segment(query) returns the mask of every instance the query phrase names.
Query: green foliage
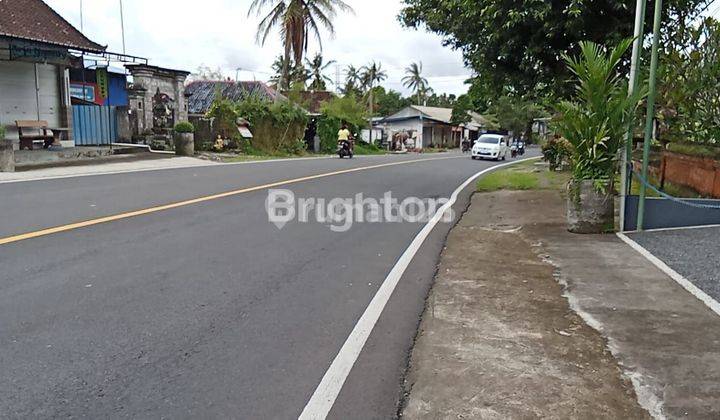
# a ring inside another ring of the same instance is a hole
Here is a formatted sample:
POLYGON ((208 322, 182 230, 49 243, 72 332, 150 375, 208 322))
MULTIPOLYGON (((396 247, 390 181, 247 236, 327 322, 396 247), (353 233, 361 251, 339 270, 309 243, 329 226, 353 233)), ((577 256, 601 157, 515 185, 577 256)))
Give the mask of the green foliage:
POLYGON ((401 94, 393 90, 387 90, 382 86, 374 88, 374 97, 376 105, 376 115, 383 116, 389 116, 398 112, 404 108, 412 104, 412 100, 409 98, 403 98, 401 94))
POLYGON ((543 156, 545 161, 549 163, 551 172, 557 170, 563 163, 568 161, 572 152, 572 145, 567 140, 560 138, 550 138, 542 147, 543 156))
POLYGON ((6 133, 6 129, 4 125, 0 125, 0 140, 4 140, 6 133))
POLYGON ((572 145, 571 162, 573 178, 577 181, 585 180, 612 181, 617 167, 616 159, 623 144, 631 120, 645 92, 641 89, 629 98, 627 94, 627 84, 624 78, 618 71, 618 65, 633 41, 629 39, 623 41, 611 51, 607 51, 599 45, 589 42, 580 43, 581 56, 577 58, 565 57, 566 63, 577 79, 573 99, 569 101, 563 101, 557 106, 559 115, 554 122, 554 128, 572 145))
POLYGON ((174 130, 177 133, 194 133, 195 129, 194 125, 192 123, 185 121, 181 121, 175 125, 174 130))
POLYGON ((524 134, 529 138, 531 131, 532 124, 534 119, 544 116, 545 112, 542 108, 531 101, 520 98, 504 95, 491 103, 488 112, 495 117, 497 123, 501 129, 507 130, 512 132, 517 136, 524 134))
POLYGON ((658 72, 658 137, 663 142, 677 142, 720 143, 720 61, 720 22, 712 18, 707 18, 699 25, 686 28, 673 34, 663 45, 658 72))
MULTIPOLYGON (((424 27, 443 36, 447 44, 462 51, 466 61, 477 73, 473 82, 492 97, 505 94, 541 96, 554 95, 569 97, 573 91, 564 82, 571 76, 561 58, 563 54, 577 54, 578 42, 586 40, 605 45, 614 45, 633 34, 635 2, 624 0, 591 1, 587 0, 557 0, 549 1, 527 0, 404 0, 404 7, 399 19, 408 27, 424 27)), ((711 0, 666 0, 663 19, 665 31, 672 32, 693 21, 711 0)), ((650 33, 652 19, 647 19, 645 34, 650 33)), ((654 2, 648 2, 648 16, 652 16, 654 2)))
POLYGON ((362 141, 356 142, 354 151, 356 155, 378 155, 385 154, 385 151, 376 146, 377 145, 367 143, 362 141))
POLYGON ((452 108, 453 110, 451 119, 451 123, 455 125, 459 125, 469 123, 472 119, 469 112, 473 111, 473 105, 471 100, 468 95, 461 95, 456 101, 452 108))
POLYGON ((321 140, 321 149, 325 152, 334 152, 337 146, 337 135, 343 123, 347 124, 349 130, 353 133, 359 133, 361 129, 367 126, 367 116, 365 108, 362 103, 358 101, 354 95, 335 98, 324 105, 321 110, 322 115, 318 122, 318 134, 321 140))
POLYGON ((304 135, 307 125, 307 115, 301 108, 287 101, 274 102, 264 99, 260 94, 250 94, 243 100, 236 103, 223 99, 216 99, 208 112, 208 117, 215 117, 215 126, 224 138, 232 139, 236 147, 247 153, 285 154, 289 153, 296 154, 304 151, 304 135), (238 119, 246 119, 250 125, 253 135, 253 139, 249 142, 241 138, 236 128, 238 119))
POLYGON ((452 94, 446 94, 444 93, 439 95, 435 93, 430 89, 429 95, 425 98, 423 103, 425 103, 429 106, 434 107, 449 108, 453 108, 457 100, 456 95, 452 94))
POLYGON ((237 136, 236 123, 238 116, 234 102, 220 97, 223 95, 217 94, 216 97, 206 115, 207 118, 213 118, 216 131, 224 138, 233 138, 237 136))

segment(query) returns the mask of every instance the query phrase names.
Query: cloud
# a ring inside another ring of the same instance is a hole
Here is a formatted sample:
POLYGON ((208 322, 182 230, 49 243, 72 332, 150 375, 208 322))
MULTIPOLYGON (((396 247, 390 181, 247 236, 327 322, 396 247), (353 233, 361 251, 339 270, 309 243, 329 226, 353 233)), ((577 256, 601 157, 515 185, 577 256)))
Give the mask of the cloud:
MULTIPOLYGON (((277 34, 272 34, 264 47, 254 42, 259 17, 247 15, 250 0, 133 0, 123 0, 127 53, 148 58, 155 65, 193 71, 202 63, 213 68, 221 67, 228 77, 235 77, 236 68, 247 70, 240 73, 242 78, 268 80, 274 58, 283 51, 277 34)), ((462 82, 471 74, 463 65, 462 54, 442 45, 442 39, 437 35, 402 27, 397 18, 402 6, 401 0, 345 0, 355 9, 355 14, 340 14, 335 21, 336 34, 334 38, 323 30, 323 53, 327 60, 335 60, 342 69, 350 64, 360 67, 374 60, 380 62, 389 75, 384 85, 389 88, 404 91, 401 81, 406 67, 413 61, 422 61, 425 74, 435 91, 459 94, 468 90, 462 82)), ((118 0, 83 0, 84 31, 92 40, 107 46, 110 51, 122 52, 122 44, 118 0)), ((46 0, 48 4, 76 26, 80 26, 79 0, 46 0)), ((309 56, 319 50, 317 42, 312 39, 309 56)), ((335 68, 328 75, 335 79, 335 68)))

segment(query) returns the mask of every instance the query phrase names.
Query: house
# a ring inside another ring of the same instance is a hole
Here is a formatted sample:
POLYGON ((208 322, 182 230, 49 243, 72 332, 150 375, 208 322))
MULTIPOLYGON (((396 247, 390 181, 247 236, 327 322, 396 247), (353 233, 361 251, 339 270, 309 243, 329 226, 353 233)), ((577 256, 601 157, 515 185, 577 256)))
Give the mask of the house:
POLYGON ((199 80, 191 82, 184 88, 188 99, 188 110, 190 117, 200 117, 206 114, 217 97, 219 92, 221 98, 237 102, 242 100, 253 94, 259 95, 267 100, 274 101, 279 98, 286 101, 285 97, 264 83, 259 81, 220 81, 199 80))
POLYGON ((487 122, 480 114, 470 112, 471 121, 467 124, 455 125, 451 123, 453 110, 449 108, 442 108, 411 105, 392 115, 381 120, 374 125, 381 128, 391 140, 396 133, 405 133, 417 149, 434 146, 439 147, 458 147, 464 138, 471 139, 476 138, 478 133, 487 126, 487 122))
POLYGON ((46 120, 49 126, 67 131, 61 144, 66 147, 74 146, 73 115, 71 103, 70 68, 75 67, 83 68, 83 64, 79 57, 81 53, 102 54, 107 48, 90 40, 41 0, 2 0, 0 6, 0 123, 7 127, 7 137, 17 142, 18 135, 14 122, 18 120, 46 120))
POLYGON ((195 138, 204 141, 209 141, 215 139, 219 133, 211 120, 205 117, 213 103, 218 97, 235 102, 241 101, 251 95, 257 95, 271 101, 288 99, 261 81, 219 81, 199 80, 191 82, 185 86, 185 94, 187 98, 189 121, 193 123, 196 129, 195 138))

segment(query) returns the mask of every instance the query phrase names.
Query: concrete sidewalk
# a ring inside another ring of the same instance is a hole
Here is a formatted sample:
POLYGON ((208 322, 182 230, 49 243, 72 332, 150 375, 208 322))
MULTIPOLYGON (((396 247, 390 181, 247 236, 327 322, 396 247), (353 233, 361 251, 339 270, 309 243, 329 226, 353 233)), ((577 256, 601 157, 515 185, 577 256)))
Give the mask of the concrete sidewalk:
POLYGON ((190 157, 176 157, 172 155, 161 156, 150 159, 123 159, 117 162, 106 162, 94 164, 88 164, 77 166, 64 166, 40 169, 23 172, 0 172, 0 183, 9 182, 15 182, 68 177, 84 176, 142 171, 146 171, 190 167, 219 165, 219 163, 209 161, 190 157))
POLYGON ((402 413, 405 418, 515 418, 536 417, 565 418, 720 418, 720 317, 614 235, 580 236, 567 233, 564 222, 564 202, 558 191, 501 192, 475 195, 470 209, 450 235, 434 288, 430 295, 407 378, 407 397, 402 413))

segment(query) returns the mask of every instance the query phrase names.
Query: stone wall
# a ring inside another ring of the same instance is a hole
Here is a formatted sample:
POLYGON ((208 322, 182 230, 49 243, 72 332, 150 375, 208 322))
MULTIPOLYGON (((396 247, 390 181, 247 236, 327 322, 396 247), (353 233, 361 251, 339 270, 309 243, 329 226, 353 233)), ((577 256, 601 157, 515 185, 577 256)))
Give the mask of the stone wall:
MULTIPOLYGON (((709 158, 696 157, 672 152, 663 152, 660 161, 656 160, 651 163, 650 173, 658 179, 662 179, 673 184, 688 187, 707 197, 720 198, 720 161, 709 158)), ((641 171, 641 162, 635 162, 635 170, 641 171)))
POLYGON ((188 109, 184 84, 189 72, 169 69, 146 65, 126 65, 133 78, 133 82, 129 92, 130 109, 135 115, 137 127, 133 127, 133 135, 141 135, 147 131, 158 127, 156 116, 156 111, 158 104, 157 96, 163 96, 167 98, 166 105, 173 115, 167 119, 167 128, 171 128, 178 122, 188 120, 188 109))

